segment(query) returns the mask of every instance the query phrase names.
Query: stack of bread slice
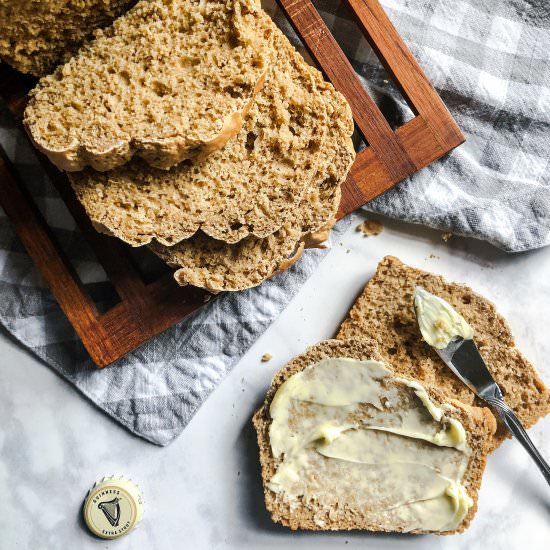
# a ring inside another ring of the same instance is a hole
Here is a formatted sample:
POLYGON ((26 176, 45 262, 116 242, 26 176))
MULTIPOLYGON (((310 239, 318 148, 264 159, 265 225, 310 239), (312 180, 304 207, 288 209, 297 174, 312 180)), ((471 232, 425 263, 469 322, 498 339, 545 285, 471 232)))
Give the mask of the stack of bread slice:
POLYGON ((78 51, 77 55, 41 81, 33 91, 23 121, 36 146, 60 168, 68 171, 74 190, 98 230, 111 234, 134 246, 149 245, 152 251, 177 269, 175 277, 180 285, 192 284, 215 292, 253 287, 296 262, 304 248, 323 241, 334 222, 340 198, 340 188, 355 157, 352 141, 353 121, 348 102, 299 55, 255 0, 157 0, 140 2, 78 51))

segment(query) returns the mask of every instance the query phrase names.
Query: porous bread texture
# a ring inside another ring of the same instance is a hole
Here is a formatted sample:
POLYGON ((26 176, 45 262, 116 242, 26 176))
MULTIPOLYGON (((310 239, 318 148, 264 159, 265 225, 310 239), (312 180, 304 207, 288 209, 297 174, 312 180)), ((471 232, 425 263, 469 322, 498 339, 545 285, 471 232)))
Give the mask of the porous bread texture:
MULTIPOLYGON (((387 256, 379 264, 375 274, 355 303, 339 331, 336 338, 343 339, 368 337, 377 340, 382 359, 391 364, 396 373, 413 378, 437 388, 445 395, 465 403, 481 406, 484 402, 463 384, 442 361, 433 349, 422 338, 413 308, 413 294, 416 286, 420 286, 450 303, 475 330, 474 340, 491 373, 503 392, 505 401, 514 411, 526 428, 550 412, 550 391, 546 387, 533 366, 516 347, 509 325, 491 302, 464 285, 448 282, 441 277, 406 265, 395 257, 387 256)), ((510 434, 500 422, 492 442, 494 449, 510 434)))
POLYGON ((284 226, 268 237, 260 238, 250 236, 234 244, 229 244, 212 238, 200 233, 171 247, 155 244, 149 245, 155 254, 175 268, 174 279, 182 286, 190 285, 206 289, 214 293, 225 291, 238 291, 253 287, 287 269, 300 259, 305 248, 320 246, 326 239, 335 222, 335 217, 341 197, 340 187, 332 185, 312 189, 298 211, 284 226), (301 219, 303 213, 310 213, 318 211, 314 225, 301 219))
POLYGON ((332 145, 332 150, 327 143, 326 163, 321 165, 322 170, 315 175, 308 190, 299 206, 279 230, 265 238, 249 236, 234 244, 230 244, 211 238, 200 232, 172 247, 151 243, 150 248, 172 267, 178 268, 173 276, 181 286, 190 285, 203 288, 215 293, 223 291, 236 291, 257 286, 267 279, 287 269, 300 259, 305 248, 320 247, 327 238, 334 223, 341 197, 341 184, 348 172, 355 157, 355 152, 351 140, 333 140, 336 136, 329 135, 332 145))
POLYGON ((169 247, 191 237, 199 230, 212 238, 234 244, 250 235, 260 238, 267 237, 282 227, 292 212, 298 208, 316 173, 324 173, 336 180, 342 168, 332 162, 334 149, 350 148, 353 129, 353 119, 347 102, 317 70, 306 63, 266 15, 272 30, 276 56, 273 60, 264 88, 257 97, 238 136, 228 142, 225 148, 199 160, 184 162, 168 171, 154 169, 137 160, 110 172, 100 173, 89 170, 70 174, 71 184, 89 216, 99 229, 110 233, 135 246, 148 244, 154 240, 169 247))
POLYGON ((58 64, 68 60, 86 39, 90 37, 95 29, 107 26, 117 17, 137 2, 135 0, 3 0, 0 3, 0 58, 21 72, 39 76, 43 76, 53 71, 58 64))
POLYGON ((36 146, 64 171, 80 171, 88 165, 101 172, 126 164, 134 155, 161 169, 167 169, 186 159, 219 149, 240 130, 245 115, 264 80, 271 48, 271 28, 257 0, 143 0, 105 30, 96 32, 96 38, 82 47, 78 54, 49 76, 42 78, 30 95, 30 100, 24 115, 24 124, 36 146))
MULTIPOLYGON (((263 404, 255 414, 252 420, 257 433, 266 506, 273 520, 292 529, 319 530, 347 530, 390 531, 368 521, 368 510, 348 506, 324 507, 315 502, 309 502, 301 497, 298 503, 289 503, 282 494, 273 492, 268 484, 275 473, 280 460, 273 457, 269 437, 269 430, 271 423, 269 408, 274 395, 283 382, 299 371, 325 358, 336 357, 368 360, 385 361, 375 340, 365 336, 361 339, 339 340, 327 340, 307 349, 305 353, 292 360, 274 376, 263 404)), ((463 532, 469 525, 477 510, 477 496, 486 462, 489 441, 496 428, 495 418, 487 408, 472 407, 448 398, 437 389, 426 385, 426 390, 436 405, 451 404, 454 408, 446 414, 460 421, 466 432, 468 445, 472 451, 463 483, 468 494, 475 501, 464 520, 456 530, 441 532, 437 534, 451 534, 463 532)), ((392 532, 403 531, 397 526, 392 532)), ((413 531, 415 535, 425 531, 413 531)), ((394 366, 385 362, 390 369, 394 366)))

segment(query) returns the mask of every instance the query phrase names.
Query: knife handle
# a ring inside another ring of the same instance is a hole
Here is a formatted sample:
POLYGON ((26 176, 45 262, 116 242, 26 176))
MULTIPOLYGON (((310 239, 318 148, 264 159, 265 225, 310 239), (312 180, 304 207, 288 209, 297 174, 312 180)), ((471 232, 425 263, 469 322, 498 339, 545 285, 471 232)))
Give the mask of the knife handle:
POLYGON ((513 411, 501 398, 495 396, 491 396, 484 399, 495 408, 503 422, 511 433, 515 436, 537 465, 550 486, 550 466, 545 460, 535 446, 525 430, 523 426, 513 411))

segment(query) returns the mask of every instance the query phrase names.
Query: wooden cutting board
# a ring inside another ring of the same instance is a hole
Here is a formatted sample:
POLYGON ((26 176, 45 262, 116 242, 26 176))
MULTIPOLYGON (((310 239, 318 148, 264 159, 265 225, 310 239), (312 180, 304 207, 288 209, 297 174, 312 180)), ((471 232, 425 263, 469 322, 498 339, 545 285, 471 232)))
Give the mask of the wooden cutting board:
MULTIPOLYGON (((352 67, 310 0, 277 0, 321 70, 350 103, 357 128, 369 146, 359 153, 343 188, 343 195, 338 216, 343 217, 456 147, 464 141, 461 131, 381 7, 378 0, 348 0, 349 5, 367 39, 405 98, 415 117, 394 131, 363 86, 352 67)), ((0 203, 13 223, 20 239, 35 262, 98 368, 108 365, 174 324, 203 305, 208 298, 206 291, 179 287, 169 274, 151 282, 145 282, 130 258, 128 247, 119 241, 96 232, 75 197, 66 178, 42 156, 40 160, 105 270, 120 299, 118 303, 106 311, 100 312, 88 294, 37 208, 7 159, 0 155, 0 203)), ((21 118, 28 92, 35 82, 4 65, 0 65, 0 94, 16 117, 21 118)))

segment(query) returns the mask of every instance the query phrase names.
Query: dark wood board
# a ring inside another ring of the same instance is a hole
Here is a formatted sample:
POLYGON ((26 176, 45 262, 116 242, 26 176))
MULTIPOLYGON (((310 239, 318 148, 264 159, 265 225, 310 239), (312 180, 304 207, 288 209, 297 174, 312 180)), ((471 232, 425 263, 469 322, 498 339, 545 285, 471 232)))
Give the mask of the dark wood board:
MULTIPOLYGON (((351 106, 357 127, 369 146, 359 153, 343 188, 343 194, 338 216, 342 217, 355 210, 412 174, 450 151, 464 141, 461 131, 381 7, 378 0, 348 0, 349 5, 366 37, 407 101, 416 117, 393 130, 366 90, 310 0, 277 0, 317 64, 334 86, 345 95, 351 106)), ((179 287, 171 276, 164 276, 155 281, 146 283, 130 258, 128 247, 115 239, 96 232, 75 197, 65 176, 40 154, 41 162, 103 267, 120 298, 119 302, 105 312, 98 311, 24 186, 18 179, 14 169, 4 155, 0 155, 0 203, 13 224, 21 241, 36 264, 95 363, 100 367, 107 366, 204 305, 208 293, 196 289, 179 287)), ((17 118, 21 118, 27 95, 34 81, 2 64, 0 68, 0 95, 17 118)))

